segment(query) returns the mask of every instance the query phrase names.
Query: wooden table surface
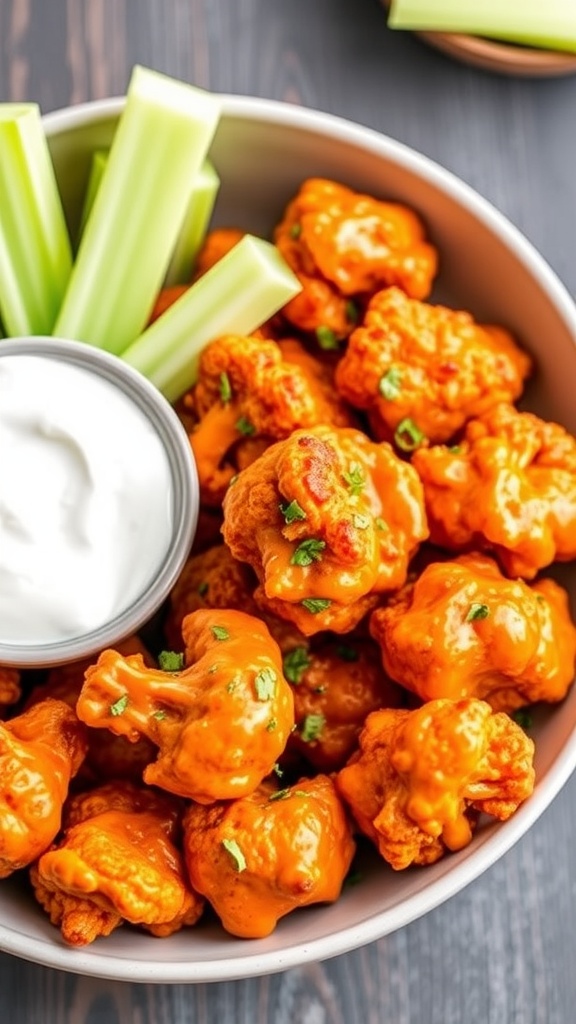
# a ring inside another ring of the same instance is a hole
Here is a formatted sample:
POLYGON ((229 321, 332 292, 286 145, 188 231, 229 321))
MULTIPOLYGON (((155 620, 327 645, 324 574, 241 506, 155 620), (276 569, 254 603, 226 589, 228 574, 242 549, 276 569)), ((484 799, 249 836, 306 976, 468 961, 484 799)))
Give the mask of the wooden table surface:
MULTIPOLYGON (((499 207, 533 242, 576 295, 576 77, 544 80, 507 79, 458 65, 407 34, 389 32, 379 0, 0 0, 0 101, 37 100, 45 112, 90 99, 124 93, 132 66, 137 62, 213 90, 275 98, 335 113, 379 130, 418 149, 454 171, 499 207)), ((0 1021, 15 1024, 207 1024, 525 1024, 569 1024, 576 1020, 576 971, 574 967, 576 888, 576 782, 573 778, 527 836, 480 879, 425 918, 356 952, 268 978, 209 985, 144 986, 85 979, 34 966, 0 954, 0 1021)))

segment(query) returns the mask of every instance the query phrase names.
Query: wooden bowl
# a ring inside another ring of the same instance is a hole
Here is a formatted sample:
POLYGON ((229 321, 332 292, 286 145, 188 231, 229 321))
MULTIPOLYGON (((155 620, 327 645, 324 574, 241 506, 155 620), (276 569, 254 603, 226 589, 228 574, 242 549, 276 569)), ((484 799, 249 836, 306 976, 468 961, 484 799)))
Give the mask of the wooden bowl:
MULTIPOLYGON (((502 74, 527 77, 546 77, 559 76, 576 73, 576 54, 547 49, 543 49, 517 45, 477 36, 453 33, 423 31, 414 33, 431 46, 460 61, 482 69, 502 74)), ((387 10, 390 5, 390 0, 382 0, 383 5, 387 10)))

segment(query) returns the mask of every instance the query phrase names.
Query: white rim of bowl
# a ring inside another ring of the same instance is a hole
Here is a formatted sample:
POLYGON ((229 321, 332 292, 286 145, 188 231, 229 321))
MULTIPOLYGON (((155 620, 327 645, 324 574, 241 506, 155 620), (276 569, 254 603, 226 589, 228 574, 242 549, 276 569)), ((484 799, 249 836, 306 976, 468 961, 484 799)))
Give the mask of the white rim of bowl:
MULTIPOLYGON (((105 979, 157 983, 197 983, 234 980, 281 972, 308 962, 324 960, 358 949, 420 918, 465 888, 511 849, 545 811, 576 768, 576 735, 567 741, 545 777, 546 787, 540 781, 530 799, 506 822, 499 824, 469 856, 436 881, 428 884, 423 873, 421 889, 401 903, 328 937, 292 944, 283 950, 260 951, 258 943, 230 938, 247 949, 246 953, 220 960, 189 962, 136 962, 93 950, 86 952, 60 947, 56 940, 34 939, 0 923, 0 949, 33 962, 71 972, 105 979)), ((424 155, 372 129, 357 125, 343 118, 277 101, 222 94, 223 115, 307 129, 363 148, 392 160, 446 192, 446 182, 457 201, 501 238, 521 264, 538 277, 576 343, 576 309, 565 287, 537 250, 507 218, 463 181, 424 155)), ((50 134, 119 114, 125 99, 115 97, 69 108, 44 116, 44 126, 50 134)))

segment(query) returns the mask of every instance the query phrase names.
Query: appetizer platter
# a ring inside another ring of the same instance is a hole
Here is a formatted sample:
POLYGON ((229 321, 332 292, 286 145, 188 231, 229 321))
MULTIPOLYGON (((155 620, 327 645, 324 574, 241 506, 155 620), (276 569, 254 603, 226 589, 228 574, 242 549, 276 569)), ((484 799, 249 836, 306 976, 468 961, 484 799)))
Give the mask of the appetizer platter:
MULTIPOLYGON (((69 109, 43 119, 26 108, 29 169, 45 168, 39 192, 22 190, 29 240, 1 219, 0 308, 5 336, 58 337, 104 350, 148 379, 177 416, 199 483, 199 515, 194 540, 169 596, 136 634, 119 627, 115 641, 85 658, 0 666, 3 786, 0 850, 0 946, 10 952, 67 970, 131 980, 204 981, 265 973, 350 950, 418 917, 471 881, 517 840, 549 803, 576 764, 574 678, 576 631, 570 607, 576 551, 576 446, 571 398, 576 370, 576 315, 560 283, 523 237, 473 191, 431 162, 374 132, 319 114, 265 101, 215 96, 136 67, 126 98, 69 109), (30 290, 27 261, 41 253, 38 289, 30 290)), ((0 170, 10 182, 10 133, 23 114, 7 107, 0 121, 0 170)))

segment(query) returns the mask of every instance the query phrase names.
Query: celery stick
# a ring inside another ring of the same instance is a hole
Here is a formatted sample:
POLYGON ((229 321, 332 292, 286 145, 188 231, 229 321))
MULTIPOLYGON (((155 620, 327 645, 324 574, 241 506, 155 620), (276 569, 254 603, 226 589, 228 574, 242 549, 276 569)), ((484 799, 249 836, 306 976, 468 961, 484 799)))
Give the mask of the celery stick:
POLYGON ((576 4, 571 0, 513 0, 504 3, 500 0, 483 0, 482 4, 476 0, 393 0, 388 21, 390 28, 451 32, 458 32, 504 39, 513 42, 569 51, 576 51, 576 4))
POLYGON ((202 166, 192 182, 192 189, 187 210, 165 280, 166 286, 190 282, 195 259, 202 245, 212 213, 220 184, 220 180, 215 169, 209 160, 205 160, 202 166))
POLYGON ((199 353, 208 342, 226 333, 250 334, 302 289, 300 283, 272 244, 247 234, 157 320, 122 354, 122 358, 149 378, 170 401, 175 401, 196 381, 199 353))
POLYGON ((60 336, 84 341, 116 353, 122 352, 143 330, 165 275, 189 199, 191 183, 206 156, 220 113, 220 101, 213 95, 139 66, 133 71, 124 108, 111 147, 109 158, 85 230, 54 333, 60 336))
POLYGON ((72 262, 71 247, 51 159, 42 126, 39 108, 36 104, 0 104, 0 280, 0 311, 6 333, 11 336, 51 334, 69 279, 72 262))
POLYGON ((109 150, 98 150, 93 153, 90 171, 84 201, 81 217, 79 232, 79 238, 81 238, 83 233, 90 213, 94 204, 95 198, 99 188, 107 162, 109 150))

